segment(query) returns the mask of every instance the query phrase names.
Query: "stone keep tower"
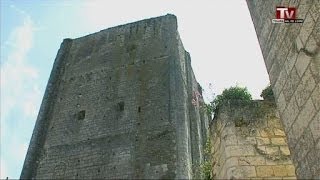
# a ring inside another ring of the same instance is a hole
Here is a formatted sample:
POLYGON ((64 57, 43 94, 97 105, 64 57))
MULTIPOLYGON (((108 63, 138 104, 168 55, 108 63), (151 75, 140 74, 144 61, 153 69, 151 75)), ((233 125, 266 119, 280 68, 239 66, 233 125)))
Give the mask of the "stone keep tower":
POLYGON ((193 166, 198 166, 202 161, 202 149, 207 136, 208 118, 202 108, 201 88, 198 84, 192 71, 189 53, 185 51, 177 31, 177 21, 175 15, 168 15, 154 18, 111 28, 83 37, 75 39, 65 39, 61 45, 56 58, 38 116, 20 178, 189 178, 197 176, 197 172, 193 170, 193 166))

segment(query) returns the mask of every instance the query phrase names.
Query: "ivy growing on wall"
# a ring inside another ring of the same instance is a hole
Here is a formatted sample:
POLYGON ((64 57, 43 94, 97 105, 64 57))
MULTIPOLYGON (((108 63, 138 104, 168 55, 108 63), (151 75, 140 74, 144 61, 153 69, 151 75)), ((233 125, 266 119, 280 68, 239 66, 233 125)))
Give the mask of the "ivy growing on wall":
POLYGON ((213 178, 211 173, 212 169, 212 162, 211 145, 210 139, 209 137, 204 148, 204 152, 203 153, 204 157, 204 161, 200 165, 200 171, 201 179, 210 180, 214 179, 213 178))

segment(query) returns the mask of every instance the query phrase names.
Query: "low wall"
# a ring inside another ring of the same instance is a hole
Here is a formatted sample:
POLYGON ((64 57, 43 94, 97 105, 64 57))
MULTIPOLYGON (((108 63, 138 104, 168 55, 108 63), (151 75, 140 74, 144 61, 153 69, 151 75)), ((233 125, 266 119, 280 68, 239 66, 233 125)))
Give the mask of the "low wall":
POLYGON ((277 113, 275 104, 270 102, 262 101, 253 101, 249 103, 237 102, 229 102, 220 108, 217 115, 210 125, 210 135, 212 147, 212 175, 213 179, 253 178, 262 179, 260 178, 292 179, 296 179, 295 170, 290 155, 284 131, 277 113))

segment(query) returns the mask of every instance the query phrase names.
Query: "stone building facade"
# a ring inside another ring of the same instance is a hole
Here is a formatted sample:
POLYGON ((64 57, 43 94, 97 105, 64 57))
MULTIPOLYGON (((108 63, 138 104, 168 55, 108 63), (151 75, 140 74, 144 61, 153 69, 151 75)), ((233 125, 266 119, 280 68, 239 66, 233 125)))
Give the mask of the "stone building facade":
POLYGON ((315 178, 320 179, 320 0, 282 0, 278 1, 252 0, 247 0, 248 5, 260 45, 273 90, 280 115, 288 141, 289 147, 292 153, 292 157, 296 170, 297 177, 306 179, 315 178), (297 10, 296 18, 300 19, 304 19, 304 23, 290 23, 274 24, 271 20, 276 18, 276 7, 280 6, 285 7, 293 7, 297 10))
POLYGON ((64 40, 57 54, 36 123, 20 178, 60 178, 64 179, 81 178, 169 178, 188 179, 199 176, 193 171, 193 165, 198 166, 202 161, 202 148, 207 136, 208 118, 202 106, 201 88, 196 80, 191 67, 190 55, 184 48, 178 34, 176 16, 170 15, 144 20, 111 28, 81 38, 64 40))

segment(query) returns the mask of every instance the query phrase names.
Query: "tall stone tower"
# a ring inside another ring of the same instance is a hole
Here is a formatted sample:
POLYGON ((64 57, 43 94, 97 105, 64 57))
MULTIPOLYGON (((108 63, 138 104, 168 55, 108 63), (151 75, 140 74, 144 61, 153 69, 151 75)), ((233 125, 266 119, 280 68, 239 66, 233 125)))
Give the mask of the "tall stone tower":
POLYGON ((41 106, 20 178, 185 178, 197 177, 197 172, 192 170, 202 162, 202 148, 206 139, 208 123, 207 115, 202 109, 201 88, 197 82, 192 70, 189 53, 185 51, 177 31, 177 21, 175 15, 168 15, 160 17, 153 18, 111 28, 83 37, 75 39, 65 39, 61 45, 56 58, 41 106))

